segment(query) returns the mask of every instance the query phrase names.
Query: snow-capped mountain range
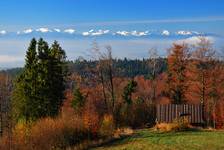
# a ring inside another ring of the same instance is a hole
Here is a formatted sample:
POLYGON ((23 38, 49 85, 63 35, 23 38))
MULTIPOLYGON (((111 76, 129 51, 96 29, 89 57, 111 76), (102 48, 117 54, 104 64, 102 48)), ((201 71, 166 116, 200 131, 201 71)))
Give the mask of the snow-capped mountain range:
POLYGON ((190 36, 204 36, 213 35, 215 34, 209 33, 203 33, 196 31, 181 30, 177 31, 161 30, 150 30, 142 31, 132 30, 130 31, 126 30, 122 30, 114 31, 107 29, 101 29, 97 30, 91 29, 87 31, 77 31, 76 29, 70 28, 64 29, 54 28, 52 29, 48 28, 43 27, 35 29, 30 28, 19 31, 14 31, 0 30, 0 35, 1 37, 8 36, 33 36, 40 35, 47 36, 45 35, 58 36, 81 36, 85 37, 104 36, 109 36, 128 37, 150 37, 148 36, 154 37, 158 36, 165 37, 171 37, 190 36))

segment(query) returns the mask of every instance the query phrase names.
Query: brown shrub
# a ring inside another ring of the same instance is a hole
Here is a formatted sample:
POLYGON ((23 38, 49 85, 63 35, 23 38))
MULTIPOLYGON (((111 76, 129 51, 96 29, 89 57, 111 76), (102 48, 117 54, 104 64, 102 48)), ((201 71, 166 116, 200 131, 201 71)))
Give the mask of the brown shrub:
POLYGON ((15 128, 12 135, 11 134, 12 138, 10 140, 9 136, 5 135, 0 142, 0 149, 4 150, 9 148, 9 144, 10 144, 12 149, 15 150, 39 150, 64 149, 69 146, 73 146, 81 142, 87 138, 88 136, 88 130, 84 128, 82 118, 79 118, 76 116, 77 117, 69 118, 60 117, 56 118, 47 118, 41 119, 31 125, 27 125, 26 123, 18 123, 15 128))
POLYGON ((114 135, 115 138, 119 138, 123 136, 129 136, 133 134, 134 132, 134 130, 128 127, 124 127, 126 128, 119 128, 115 130, 114 135))
POLYGON ((112 115, 104 115, 100 128, 100 129, 99 131, 101 136, 106 137, 111 137, 113 135, 115 128, 113 117, 112 115))
POLYGON ((158 123, 155 125, 155 129, 163 132, 177 131, 181 131, 186 130, 190 128, 192 128, 192 127, 189 122, 187 118, 183 117, 181 117, 176 119, 171 123, 158 123))
POLYGON ((165 132, 176 131, 178 129, 178 125, 174 123, 158 123, 160 124, 156 124, 155 129, 160 131, 165 132))
POLYGON ((78 118, 76 118, 72 120, 62 119, 64 118, 57 119, 45 118, 47 119, 43 119, 38 122, 31 128, 31 132, 30 141, 32 145, 35 145, 34 149, 47 149, 64 148, 71 145, 74 145, 82 141, 88 135, 87 131, 83 127, 82 120, 78 118))

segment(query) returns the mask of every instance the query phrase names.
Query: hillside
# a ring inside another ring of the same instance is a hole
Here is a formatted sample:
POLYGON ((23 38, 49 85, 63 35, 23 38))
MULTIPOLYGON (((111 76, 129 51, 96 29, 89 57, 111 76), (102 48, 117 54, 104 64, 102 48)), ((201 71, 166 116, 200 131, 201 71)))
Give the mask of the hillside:
MULTIPOLYGON (((114 59, 113 62, 113 68, 115 68, 115 76, 118 77, 129 77, 129 78, 137 76, 142 75, 148 78, 150 77, 150 74, 152 74, 152 70, 151 67, 153 66, 149 66, 149 62, 151 62, 147 59, 133 59, 135 60, 125 58, 123 59, 114 59)), ((97 61, 85 60, 75 60, 73 61, 68 61, 68 68, 70 73, 75 73, 77 74, 85 77, 89 75, 87 74, 90 74, 89 70, 95 68, 98 62, 97 61)), ((167 70, 167 62, 166 58, 158 58, 157 61, 158 65, 159 63, 158 70, 157 69, 158 73, 159 74, 167 70)), ((10 69, 7 69, 0 71, 6 73, 13 77, 14 77, 23 71, 23 68, 14 68, 10 69)))

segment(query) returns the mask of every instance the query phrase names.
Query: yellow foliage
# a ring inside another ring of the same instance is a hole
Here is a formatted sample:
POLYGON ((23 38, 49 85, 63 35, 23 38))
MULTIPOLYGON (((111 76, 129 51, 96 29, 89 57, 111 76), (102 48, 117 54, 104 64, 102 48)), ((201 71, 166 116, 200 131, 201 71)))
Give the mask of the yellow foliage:
POLYGON ((120 128, 116 129, 116 131, 114 133, 114 137, 117 138, 121 137, 122 136, 128 136, 133 134, 134 133, 133 129, 127 127, 125 128, 120 128))
POLYGON ((104 115, 103 119, 101 124, 100 131, 101 136, 109 137, 113 135, 115 127, 113 117, 112 115, 104 115))
POLYGON ((179 117, 181 118, 177 118, 171 123, 158 123, 155 125, 155 129, 163 132, 175 131, 186 130, 187 128, 191 128, 191 126, 187 118, 183 117, 179 117))

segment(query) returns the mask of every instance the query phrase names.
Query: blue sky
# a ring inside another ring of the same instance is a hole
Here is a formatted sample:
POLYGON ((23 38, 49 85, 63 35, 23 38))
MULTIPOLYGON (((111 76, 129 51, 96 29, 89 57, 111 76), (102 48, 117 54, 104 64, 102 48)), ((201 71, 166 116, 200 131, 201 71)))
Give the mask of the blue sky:
POLYGON ((151 47, 155 47, 159 49, 161 55, 165 55, 167 49, 173 42, 186 39, 189 41, 195 40, 197 36, 206 36, 214 42, 217 47, 221 47, 223 42, 224 30, 224 1, 222 0, 147 0, 2 0, 0 3, 0 68, 22 66, 27 45, 32 37, 42 37, 49 41, 58 40, 66 51, 69 59, 74 59, 80 56, 88 58, 88 50, 91 46, 91 44, 95 39, 102 47, 105 45, 111 45, 114 50, 114 56, 119 57, 140 58, 147 57, 148 51, 151 47))

